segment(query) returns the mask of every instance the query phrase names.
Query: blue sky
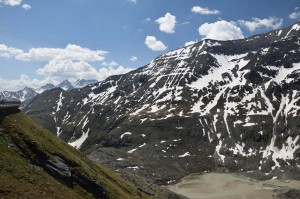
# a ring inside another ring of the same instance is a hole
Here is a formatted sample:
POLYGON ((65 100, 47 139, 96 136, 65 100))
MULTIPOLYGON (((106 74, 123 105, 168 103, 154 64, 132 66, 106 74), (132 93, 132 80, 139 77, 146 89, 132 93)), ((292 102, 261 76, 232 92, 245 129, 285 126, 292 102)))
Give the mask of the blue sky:
POLYGON ((159 55, 183 46, 188 42, 200 41, 205 38, 210 38, 223 40, 236 39, 291 25, 300 19, 300 0, 294 0, 167 0, 20 0, 0 0, 0 90, 18 90, 25 86, 38 87, 49 82, 56 84, 65 79, 73 81, 80 78, 101 80, 113 74, 123 73, 146 64, 159 55))

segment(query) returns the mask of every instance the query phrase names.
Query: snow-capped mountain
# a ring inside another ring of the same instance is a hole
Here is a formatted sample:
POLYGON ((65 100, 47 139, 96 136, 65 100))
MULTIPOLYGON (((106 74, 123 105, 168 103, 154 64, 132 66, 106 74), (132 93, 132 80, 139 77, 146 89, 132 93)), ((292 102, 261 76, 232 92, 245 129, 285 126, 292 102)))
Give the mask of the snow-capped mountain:
POLYGON ((38 93, 39 94, 47 90, 49 90, 54 88, 56 87, 52 84, 49 83, 45 85, 40 87, 41 88, 39 88, 35 90, 37 94, 38 93))
POLYGON ((63 89, 64 90, 70 90, 74 89, 74 87, 71 83, 70 81, 66 80, 62 82, 56 87, 59 87, 63 89))
POLYGON ((99 82, 96 80, 92 80, 78 79, 73 85, 74 88, 81 88, 86 86, 90 84, 93 84, 99 82))
POLYGON ((14 100, 18 100, 22 102, 28 101, 30 100, 38 94, 40 94, 44 92, 45 91, 50 90, 54 88, 58 88, 59 87, 65 90, 71 90, 75 88, 81 88, 90 84, 98 82, 95 80, 90 80, 80 79, 78 80, 72 84, 70 81, 66 80, 62 82, 58 85, 56 86, 52 84, 49 83, 37 89, 30 88, 26 87, 23 89, 15 92, 13 91, 6 91, 0 92, 0 100, 5 100, 9 101, 14 100))
POLYGON ((117 169, 124 169, 125 165, 142 175, 159 183, 179 178, 189 173, 217 170, 230 171, 243 171, 267 177, 274 176, 300 178, 300 85, 300 22, 287 28, 238 40, 226 41, 206 40, 169 52, 158 57, 145 66, 123 75, 112 76, 101 82, 83 88, 66 91, 58 88, 43 93, 34 99, 25 109, 28 114, 71 145, 84 151, 93 159, 107 164, 117 169), (39 117, 42 113, 46 117, 39 117))
POLYGON ((22 90, 14 92, 6 91, 0 92, 0 100, 4 100, 11 101, 18 100, 22 102, 27 101, 25 100, 31 99, 37 94, 35 90, 31 88, 26 87, 22 90))

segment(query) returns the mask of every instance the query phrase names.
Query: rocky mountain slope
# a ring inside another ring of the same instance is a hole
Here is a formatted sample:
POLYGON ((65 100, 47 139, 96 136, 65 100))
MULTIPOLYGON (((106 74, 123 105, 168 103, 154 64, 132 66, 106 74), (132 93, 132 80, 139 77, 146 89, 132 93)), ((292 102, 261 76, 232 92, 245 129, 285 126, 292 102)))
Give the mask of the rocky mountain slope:
POLYGON ((47 84, 37 89, 26 87, 23 89, 15 92, 13 91, 4 91, 0 92, 0 100, 4 100, 9 101, 18 100, 22 102, 24 102, 30 100, 38 94, 40 94, 45 91, 48 90, 59 87, 65 90, 71 90, 75 88, 79 88, 98 82, 95 80, 90 80, 80 79, 73 83, 73 84, 67 80, 64 81, 59 84, 60 85, 55 86, 52 84, 47 84))
POLYGON ((23 102, 27 100, 32 99, 37 93, 34 89, 26 87, 22 90, 21 90, 14 92, 10 91, 6 91, 0 92, 0 100, 13 101, 18 100, 22 102, 23 102))
POLYGON ((81 88, 86 86, 90 84, 93 84, 99 82, 96 80, 91 80, 79 79, 71 85, 75 88, 81 88))
POLYGON ((66 80, 62 82, 56 87, 59 87, 63 89, 64 90, 70 90, 74 89, 74 86, 71 84, 72 83, 67 80, 66 80))
POLYGON ((52 84, 49 83, 45 85, 40 87, 41 88, 39 88, 34 91, 39 94, 47 90, 49 90, 54 88, 57 87, 52 84))
POLYGON ((178 198, 176 195, 156 186, 149 186, 144 180, 134 177, 130 178, 139 182, 134 182, 138 188, 122 178, 120 174, 116 173, 104 166, 96 163, 88 159, 81 153, 55 137, 34 122, 24 114, 17 111, 10 112, 5 114, 0 108, 0 149, 1 153, 0 164, 0 177, 1 181, 0 186, 0 198, 79 198, 158 198, 178 198))
POLYGON ((244 39, 229 41, 218 41, 207 39, 192 45, 169 52, 158 57, 145 66, 123 75, 113 76, 99 83, 75 90, 67 91, 58 88, 44 93, 33 99, 24 110, 33 118, 71 145, 88 154, 90 158, 104 163, 116 169, 131 170, 158 183, 168 183, 189 173, 219 170, 226 171, 246 171, 262 178, 270 178, 274 176, 300 179, 300 133, 299 129, 300 89, 300 22, 289 27, 244 39))

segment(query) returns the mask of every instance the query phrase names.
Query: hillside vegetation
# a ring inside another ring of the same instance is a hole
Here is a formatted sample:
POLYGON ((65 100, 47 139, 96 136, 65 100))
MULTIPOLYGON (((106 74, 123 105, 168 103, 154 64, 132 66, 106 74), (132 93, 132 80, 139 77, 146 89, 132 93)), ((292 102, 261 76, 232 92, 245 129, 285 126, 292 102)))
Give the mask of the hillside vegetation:
POLYGON ((120 175, 101 165, 93 162, 87 158, 78 151, 57 138, 35 123, 23 113, 19 112, 5 116, 0 116, 0 198, 123 198, 150 198, 152 197, 139 190, 131 184, 123 179, 120 175))

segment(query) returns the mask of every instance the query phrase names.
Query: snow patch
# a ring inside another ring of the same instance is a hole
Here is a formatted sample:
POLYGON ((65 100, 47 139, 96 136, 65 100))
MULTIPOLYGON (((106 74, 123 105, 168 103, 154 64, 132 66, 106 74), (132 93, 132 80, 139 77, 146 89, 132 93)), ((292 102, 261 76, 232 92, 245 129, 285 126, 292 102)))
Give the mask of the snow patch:
POLYGON ((72 142, 69 142, 68 144, 78 149, 79 149, 84 142, 88 137, 88 136, 90 129, 88 129, 86 133, 84 132, 83 132, 81 137, 78 139, 72 142))
POLYGON ((133 149, 127 152, 128 153, 132 153, 138 149, 136 148, 133 149))
POLYGON ((127 132, 123 133, 120 137, 120 139, 124 139, 122 138, 126 135, 131 135, 133 133, 129 132, 127 132))
POLYGON ((145 146, 146 144, 147 143, 144 143, 138 147, 141 148, 145 146))
POLYGON ((220 154, 220 150, 222 146, 222 142, 220 139, 219 142, 217 146, 216 147, 216 152, 217 154, 221 159, 224 164, 225 156, 220 154))
POLYGON ((56 112, 60 111, 62 105, 62 101, 64 98, 62 95, 62 91, 60 94, 59 100, 57 101, 57 105, 56 112))
POLYGON ((188 152, 187 152, 182 155, 177 156, 180 158, 190 156, 190 153, 188 152))

